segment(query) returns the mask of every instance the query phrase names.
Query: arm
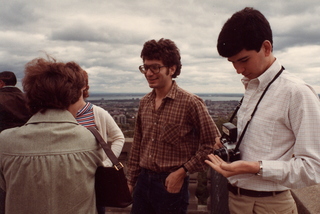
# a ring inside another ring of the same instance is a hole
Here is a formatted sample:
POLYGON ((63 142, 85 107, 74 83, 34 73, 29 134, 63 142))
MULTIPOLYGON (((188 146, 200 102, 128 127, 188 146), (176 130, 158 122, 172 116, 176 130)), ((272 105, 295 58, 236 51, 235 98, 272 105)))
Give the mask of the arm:
POLYGON ((319 131, 320 123, 320 107, 318 95, 308 87, 304 86, 305 87, 298 87, 291 95, 291 102, 289 103, 288 120, 295 138, 295 143, 293 149, 294 156, 289 161, 281 161, 263 160, 263 179, 276 182, 290 188, 298 188, 320 183, 320 154, 319 143, 320 135, 319 131))
POLYGON ((94 105, 93 109, 94 113, 95 123, 103 138, 107 141, 109 137, 111 141, 111 148, 114 153, 117 157, 119 157, 123 147, 125 139, 123 134, 121 130, 109 113, 105 110, 98 106, 94 105))
POLYGON ((106 129, 107 136, 111 141, 111 148, 114 153, 117 157, 119 157, 123 147, 125 139, 123 134, 121 130, 114 120, 108 112, 106 112, 105 119, 106 117, 107 127, 107 131, 106 129))
POLYGON ((190 116, 191 122, 197 131, 198 135, 199 148, 193 157, 186 163, 184 165, 190 173, 196 172, 198 171, 202 171, 206 169, 206 165, 204 161, 210 153, 212 153, 215 148, 221 146, 219 145, 214 146, 217 141, 220 145, 220 139, 221 135, 213 120, 209 114, 207 108, 200 98, 194 101, 193 105, 190 105, 191 110, 190 111, 190 116))
POLYGON ((137 115, 134 133, 133 143, 132 144, 130 154, 128 160, 127 167, 128 165, 127 175, 129 190, 133 191, 132 190, 135 185, 136 181, 141 169, 140 168, 139 164, 140 150, 140 146, 142 135, 141 125, 140 116, 140 107, 137 115))

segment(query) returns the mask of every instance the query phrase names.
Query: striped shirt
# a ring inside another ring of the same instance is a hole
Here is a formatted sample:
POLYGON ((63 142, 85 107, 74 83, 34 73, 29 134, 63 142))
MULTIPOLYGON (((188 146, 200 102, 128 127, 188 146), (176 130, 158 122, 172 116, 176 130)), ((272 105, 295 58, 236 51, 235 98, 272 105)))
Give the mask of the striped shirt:
POLYGON ((87 102, 85 106, 77 112, 76 119, 79 124, 85 127, 96 127, 94 120, 93 107, 93 105, 89 102, 87 102))
POLYGON ((190 173, 192 173, 206 169, 205 160, 208 154, 212 152, 216 137, 220 137, 220 134, 203 101, 197 96, 187 92, 181 88, 173 81, 172 88, 163 100, 161 106, 156 110, 154 109, 156 96, 154 91, 148 94, 141 99, 136 122, 134 138, 131 149, 128 165, 127 175, 129 184, 134 185, 142 167, 157 172, 172 172, 178 169, 184 164, 190 173))

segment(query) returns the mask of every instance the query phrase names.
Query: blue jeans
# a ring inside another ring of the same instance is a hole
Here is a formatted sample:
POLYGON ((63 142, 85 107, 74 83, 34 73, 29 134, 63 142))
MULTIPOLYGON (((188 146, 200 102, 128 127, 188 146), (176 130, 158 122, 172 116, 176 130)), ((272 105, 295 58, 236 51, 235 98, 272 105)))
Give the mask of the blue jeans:
POLYGON ((132 207, 131 214, 186 214, 188 205, 189 197, 189 193, 188 189, 189 183, 189 177, 185 177, 184 183, 179 193, 170 193, 166 191, 165 185, 165 181, 167 177, 170 173, 157 173, 144 169, 143 168, 138 178, 136 186, 134 190, 133 197, 133 203, 132 207))

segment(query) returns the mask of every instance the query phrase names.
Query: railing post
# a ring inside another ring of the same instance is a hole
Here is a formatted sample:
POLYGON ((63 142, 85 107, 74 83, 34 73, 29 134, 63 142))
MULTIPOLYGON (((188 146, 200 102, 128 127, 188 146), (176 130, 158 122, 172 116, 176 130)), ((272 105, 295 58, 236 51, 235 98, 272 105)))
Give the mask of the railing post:
POLYGON ((216 170, 210 169, 211 173, 211 184, 210 201, 211 199, 210 207, 211 209, 210 214, 229 214, 228 201, 228 194, 227 183, 228 183, 227 179, 220 174, 215 171, 216 170))
POLYGON ((191 174, 189 180, 189 203, 188 210, 197 210, 198 208, 198 200, 195 193, 196 193, 196 190, 198 182, 197 177, 198 173, 193 173, 195 174, 191 174))

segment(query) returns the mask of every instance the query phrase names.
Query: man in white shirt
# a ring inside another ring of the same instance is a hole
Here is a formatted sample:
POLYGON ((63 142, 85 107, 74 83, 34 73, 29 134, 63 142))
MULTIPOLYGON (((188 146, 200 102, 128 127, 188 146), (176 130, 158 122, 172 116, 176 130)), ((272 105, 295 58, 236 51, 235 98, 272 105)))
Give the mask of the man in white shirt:
POLYGON ((219 35, 217 47, 219 54, 231 62, 238 73, 244 76, 242 80, 245 87, 244 99, 237 115, 238 140, 249 120, 250 122, 239 147, 241 160, 230 163, 224 162, 219 156, 211 154, 206 162, 215 170, 229 179, 229 209, 231 213, 297 213, 296 205, 289 189, 294 188, 299 188, 320 183, 320 146, 319 142, 320 136, 319 130, 320 124, 320 106, 319 97, 311 86, 288 72, 283 68, 279 60, 274 57, 272 52, 273 48, 272 31, 267 20, 259 11, 252 8, 245 8, 232 16, 224 25, 219 35), (251 116, 264 91, 266 91, 253 117, 251 116), (270 87, 266 87, 271 83, 270 87))

